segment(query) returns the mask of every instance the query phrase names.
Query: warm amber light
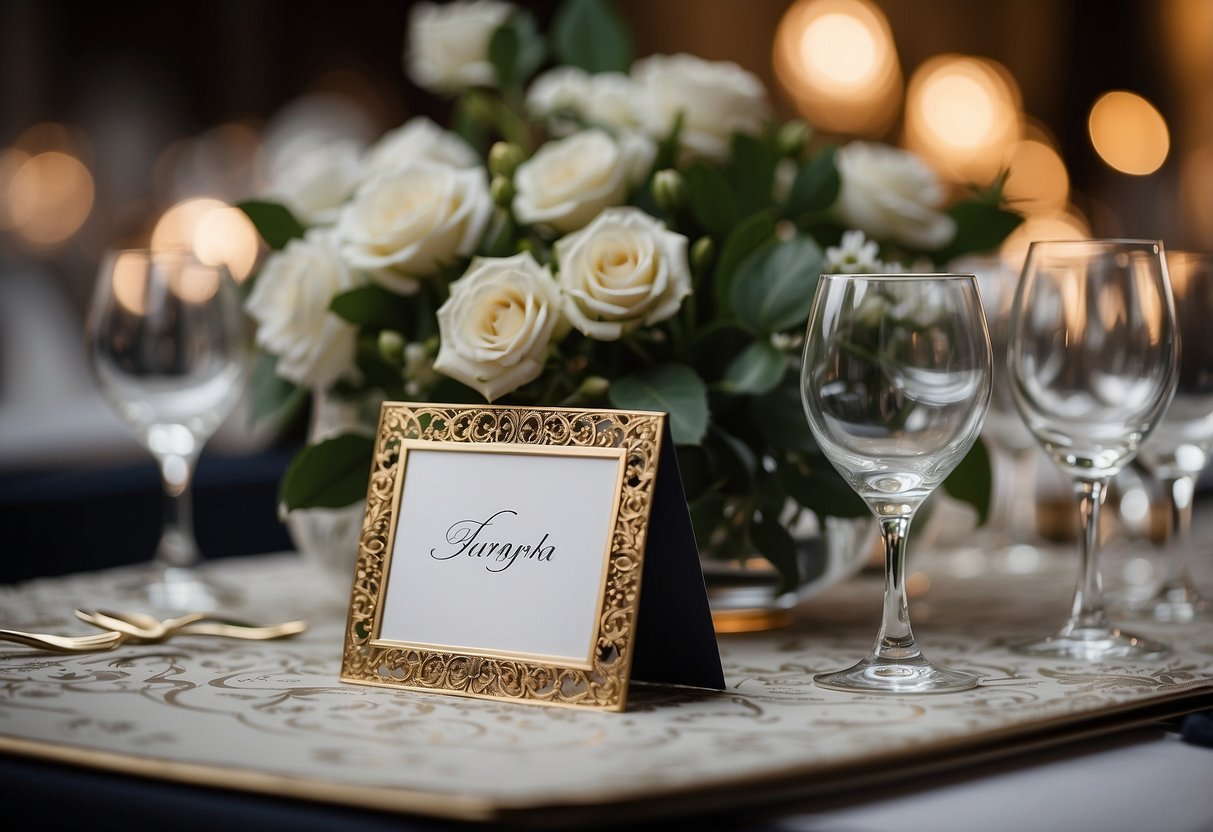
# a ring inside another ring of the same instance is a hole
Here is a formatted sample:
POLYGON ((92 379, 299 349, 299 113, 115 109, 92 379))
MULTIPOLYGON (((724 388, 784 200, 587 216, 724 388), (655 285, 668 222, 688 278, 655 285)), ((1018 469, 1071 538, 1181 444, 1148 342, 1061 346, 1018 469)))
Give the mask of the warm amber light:
POLYGON ((219 200, 208 198, 196 198, 180 202, 170 208, 159 220, 152 234, 151 247, 154 251, 181 250, 192 251, 199 260, 210 265, 224 264, 238 282, 251 273, 258 255, 259 239, 255 229, 243 213, 219 200))
POLYGON ((0 230, 10 230, 14 228, 15 224, 10 206, 10 191, 12 182, 18 172, 29 158, 29 154, 18 148, 8 148, 0 152, 0 230))
POLYGON ((1051 146, 1037 139, 1023 139, 1014 145, 1005 166, 1010 170, 1004 189, 1005 196, 1016 209, 1028 213, 1038 213, 1058 210, 1065 205, 1069 196, 1069 179, 1066 167, 1061 157, 1051 146))
POLYGON ((906 106, 906 145, 922 156, 944 175, 955 181, 987 181, 995 176, 1020 134, 1020 93, 1014 80, 1006 69, 994 61, 959 55, 940 55, 926 62, 915 72, 909 83, 906 106))
POLYGON ((873 136, 882 134, 891 124, 901 100, 901 72, 887 19, 877 7, 867 0, 797 0, 785 14, 777 30, 773 56, 777 76, 802 113, 812 123, 823 130, 873 136))
POLYGON ((1089 133, 1093 146, 1105 163, 1117 170, 1132 175, 1145 175, 1156 171, 1164 162, 1169 152, 1170 140, 1166 123, 1159 111, 1143 97, 1127 91, 1112 91, 1100 97, 1092 107, 1088 120, 1089 133))
POLYGON ((1000 248, 1000 255, 1008 266, 1018 271, 1022 269, 1030 242, 1037 240, 1071 240, 1088 239, 1090 235, 1090 228, 1085 218, 1072 205, 1063 210, 1053 211, 1027 216, 1022 224, 1007 237, 1000 248))
POLYGON ((139 252, 120 252, 113 262, 111 280, 113 296, 121 306, 133 314, 143 316, 147 311, 147 255, 139 252))
POLYGON ((1204 239, 1203 248, 1213 249, 1213 144, 1207 144, 1196 149, 1184 157, 1180 177, 1180 199, 1184 223, 1197 235, 1204 239))
POLYGON ((49 151, 32 156, 25 160, 12 176, 7 186, 5 215, 9 225, 31 244, 42 246, 52 246, 62 243, 78 231, 89 215, 94 201, 94 186, 92 177, 87 168, 78 158, 60 151, 49 151))
POLYGON ((195 262, 187 262, 181 265, 170 284, 173 292, 182 299, 188 302, 202 304, 214 297, 218 293, 221 270, 212 265, 205 265, 195 262))

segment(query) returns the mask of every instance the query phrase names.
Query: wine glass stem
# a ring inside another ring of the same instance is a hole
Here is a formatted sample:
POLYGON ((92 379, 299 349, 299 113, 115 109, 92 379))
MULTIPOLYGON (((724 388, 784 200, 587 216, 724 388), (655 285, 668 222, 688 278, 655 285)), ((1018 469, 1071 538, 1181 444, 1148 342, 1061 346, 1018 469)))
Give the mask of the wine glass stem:
POLYGON ((1075 593, 1070 620, 1066 629, 1089 628, 1107 629, 1111 626, 1104 607, 1101 578, 1098 563, 1098 545, 1100 509, 1106 495, 1107 480, 1079 480, 1074 483, 1078 509, 1081 565, 1080 579, 1075 593))
POLYGON ((157 456, 163 487, 163 520, 160 540, 156 552, 155 562, 160 566, 184 568, 194 566, 200 558, 194 532, 192 512, 192 484, 197 455, 162 454, 157 456))
POLYGON ((921 655, 911 629, 905 585, 905 563, 907 534, 912 517, 910 516, 880 517, 880 526, 885 549, 885 587, 882 625, 873 649, 874 657, 883 660, 907 660, 921 655))
POLYGON ((1164 484, 1169 515, 1168 546, 1170 552, 1167 578, 1163 585, 1163 590, 1182 588, 1189 583, 1187 568, 1188 548, 1193 506, 1194 478, 1188 475, 1178 475, 1164 479, 1164 484))

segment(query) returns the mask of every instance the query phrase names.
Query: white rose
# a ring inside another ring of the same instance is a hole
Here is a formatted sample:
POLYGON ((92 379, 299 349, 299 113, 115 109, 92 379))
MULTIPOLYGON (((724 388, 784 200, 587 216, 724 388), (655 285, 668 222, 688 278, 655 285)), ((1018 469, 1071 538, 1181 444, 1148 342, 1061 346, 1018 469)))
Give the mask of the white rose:
POLYGON ((638 127, 634 106, 636 86, 628 76, 621 73, 601 73, 592 75, 576 67, 562 66, 551 69, 537 77, 528 90, 526 99, 527 109, 535 117, 548 119, 550 131, 561 137, 575 131, 582 122, 622 131, 638 127))
POLYGON ((621 204, 625 201, 629 187, 643 178, 655 155, 655 146, 646 138, 635 135, 626 135, 617 140, 603 130, 589 129, 546 144, 516 170, 514 182, 517 192, 513 207, 515 217, 524 224, 543 224, 561 232, 573 231, 586 225, 604 208, 621 204))
POLYGON ((547 349, 557 331, 561 302, 559 289, 547 266, 541 267, 530 254, 525 252, 506 258, 479 258, 473 261, 466 274, 450 285, 450 296, 437 312, 442 346, 434 363, 435 369, 477 390, 490 402, 537 378, 543 370, 547 349))
POLYGON ((753 134, 760 132, 770 113, 766 90, 757 76, 731 62, 712 62, 687 54, 655 55, 637 62, 631 73, 639 89, 637 104, 640 121, 646 131, 659 138, 668 135, 681 112, 684 118, 679 139, 682 149, 691 156, 719 161, 728 157, 732 134, 737 132, 753 134))
POLYGON ((474 149, 461 137, 454 133, 443 129, 428 118, 420 116, 410 120, 400 127, 385 133, 368 151, 365 163, 364 179, 370 179, 418 160, 426 160, 461 168, 477 167, 480 161, 474 149))
POLYGON ((432 162, 415 161, 366 183, 342 213, 337 226, 345 258, 353 267, 366 270, 376 282, 393 291, 409 295, 418 289, 418 279, 431 275, 443 265, 471 254, 481 239, 493 208, 483 168, 459 169, 432 162))
POLYGON ((423 1, 412 8, 408 24, 406 61, 410 78, 420 86, 438 93, 451 93, 475 86, 496 86, 496 71, 488 58, 488 47, 493 34, 517 8, 512 4, 495 0, 456 0, 442 5, 423 1))
POLYGON ((335 222, 343 205, 353 194, 361 177, 361 147, 357 142, 345 141, 330 143, 319 143, 310 139, 288 144, 275 161, 270 176, 269 195, 284 205, 305 225, 330 225, 335 222))
POLYGON ((687 257, 687 237, 667 230, 663 223, 636 208, 625 207, 605 210, 589 226, 560 240, 555 244, 556 258, 560 265, 558 280, 564 291, 564 313, 575 329, 596 340, 615 340, 641 324, 650 325, 669 318, 677 313, 682 301, 691 291, 691 280, 687 257))
POLYGON ((258 323, 255 339, 258 345, 278 358, 276 373, 299 386, 326 387, 349 372, 353 366, 356 329, 329 309, 334 296, 364 284, 365 280, 347 266, 340 255, 337 243, 330 230, 313 229, 302 238, 294 239, 267 260, 246 302, 246 310, 258 323))
POLYGON ((944 201, 945 193, 933 172, 914 154, 882 144, 855 141, 840 149, 836 160, 841 179, 841 188, 834 210, 846 225, 863 230, 869 237, 896 242, 915 248, 930 250, 937 249, 951 241, 955 233, 955 221, 937 209, 944 201))

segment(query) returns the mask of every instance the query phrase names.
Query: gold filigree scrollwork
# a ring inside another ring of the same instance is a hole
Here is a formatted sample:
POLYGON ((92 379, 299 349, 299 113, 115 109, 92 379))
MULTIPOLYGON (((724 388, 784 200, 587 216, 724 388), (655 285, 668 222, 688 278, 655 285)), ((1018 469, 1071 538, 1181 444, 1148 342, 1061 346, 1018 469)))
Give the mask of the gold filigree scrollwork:
POLYGON ((455 693, 499 700, 527 701, 612 710, 624 709, 634 638, 645 543, 663 427, 661 414, 563 409, 385 403, 381 412, 349 612, 341 677, 343 681, 455 693), (376 612, 385 586, 384 569, 392 542, 401 440, 624 449, 626 462, 618 511, 611 534, 611 547, 591 667, 586 669, 482 655, 376 644, 376 612))

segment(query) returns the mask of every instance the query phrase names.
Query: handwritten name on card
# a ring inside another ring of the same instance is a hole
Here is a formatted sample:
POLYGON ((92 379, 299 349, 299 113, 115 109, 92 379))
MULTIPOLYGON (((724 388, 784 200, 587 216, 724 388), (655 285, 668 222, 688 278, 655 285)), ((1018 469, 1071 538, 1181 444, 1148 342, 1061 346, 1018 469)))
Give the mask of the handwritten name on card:
POLYGON ((491 572, 504 572, 520 558, 541 563, 551 562, 555 552, 555 546, 548 543, 549 534, 545 532, 536 545, 487 540, 482 538, 482 532, 500 517, 518 517, 519 512, 504 508, 483 521, 469 520, 458 521, 446 531, 446 547, 440 551, 437 547, 430 550, 430 557, 436 560, 449 560, 465 555, 472 558, 485 559, 485 568, 491 572))

